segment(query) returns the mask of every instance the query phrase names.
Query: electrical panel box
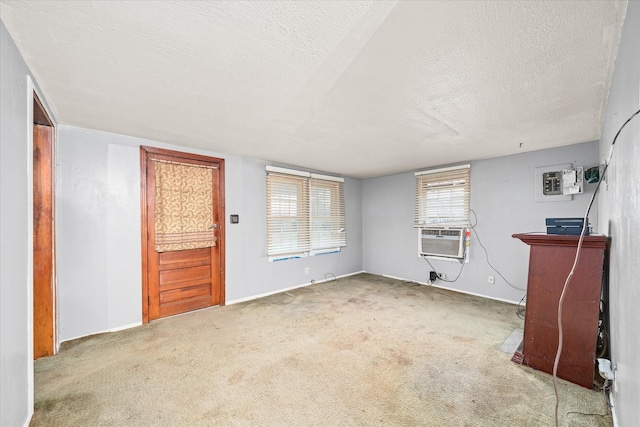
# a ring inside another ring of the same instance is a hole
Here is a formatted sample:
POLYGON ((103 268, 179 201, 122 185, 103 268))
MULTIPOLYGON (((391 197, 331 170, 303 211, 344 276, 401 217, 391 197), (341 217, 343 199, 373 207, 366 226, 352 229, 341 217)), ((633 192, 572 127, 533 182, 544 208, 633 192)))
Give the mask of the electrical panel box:
POLYGON ((543 173, 543 185, 542 190, 544 195, 566 195, 581 194, 583 191, 583 167, 577 167, 574 169, 564 169, 561 171, 551 171, 543 173))
POLYGON ((552 171, 548 172, 543 172, 543 186, 542 190, 544 195, 559 195, 563 194, 562 187, 562 174, 558 171, 552 171))
POLYGON ((572 200, 574 194, 579 194, 583 192, 583 167, 575 167, 570 163, 560 164, 536 167, 534 173, 535 193, 535 202, 549 202, 568 201, 572 200))

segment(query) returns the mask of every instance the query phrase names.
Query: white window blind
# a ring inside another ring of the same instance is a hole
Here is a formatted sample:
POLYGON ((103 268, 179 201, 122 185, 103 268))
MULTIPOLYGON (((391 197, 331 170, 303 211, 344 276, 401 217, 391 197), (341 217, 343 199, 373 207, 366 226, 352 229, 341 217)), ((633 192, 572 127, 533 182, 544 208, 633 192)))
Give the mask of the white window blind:
POLYGON ((431 226, 467 226, 469 221, 470 181, 470 164, 456 167, 420 172, 416 173, 416 191, 414 227, 431 226))
POLYGON ((290 256, 313 255, 315 251, 325 251, 346 246, 346 227, 343 188, 343 179, 272 167, 267 167, 267 253, 270 258, 277 258, 290 256))
POLYGON ((346 246, 346 235, 345 231, 346 227, 343 188, 343 183, 336 181, 316 178, 313 174, 310 183, 311 207, 311 244, 312 250, 320 250, 346 246))
POLYGON ((293 254, 310 251, 309 202, 308 179, 304 177, 270 172, 267 176, 267 249, 268 255, 277 255, 293 254))

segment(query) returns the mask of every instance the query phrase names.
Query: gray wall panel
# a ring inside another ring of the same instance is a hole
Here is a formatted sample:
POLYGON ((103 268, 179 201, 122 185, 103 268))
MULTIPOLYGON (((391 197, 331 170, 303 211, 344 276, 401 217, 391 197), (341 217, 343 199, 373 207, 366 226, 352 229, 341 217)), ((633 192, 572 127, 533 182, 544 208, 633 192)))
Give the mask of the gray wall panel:
MULTIPOLYGON (((640 395, 640 339, 638 333, 640 322, 638 307, 640 303, 640 263, 640 249, 637 238, 640 232, 640 142, 640 115, 636 117, 621 133, 616 143, 614 153, 607 174, 607 185, 603 185, 599 196, 599 204, 602 214, 599 221, 600 229, 611 237, 610 280, 610 342, 612 366, 618 370, 613 391, 614 410, 619 426, 636 425, 640 419, 640 407, 637 400, 640 395)), ((600 157, 603 161, 608 157, 611 144, 615 134, 626 119, 640 108, 640 2, 629 1, 612 82, 600 145, 600 157)))
MULTIPOLYGON (((584 194, 574 196, 571 201, 535 202, 535 167, 572 162, 576 166, 594 166, 598 164, 597 141, 575 145, 479 161, 471 162, 471 207, 477 214, 477 225, 471 236, 470 259, 456 283, 438 281, 436 285, 508 301, 518 302, 525 292, 510 288, 488 265, 484 253, 478 244, 477 232, 488 251, 491 263, 516 287, 525 288, 528 264, 528 246, 510 236, 515 233, 538 231, 545 232, 545 217, 582 217, 595 185, 586 185, 584 194), (489 275, 496 276, 496 284, 488 284, 489 275)), ((413 172, 363 180, 363 233, 364 269, 371 273, 388 275, 423 282, 428 282, 430 266, 417 256, 418 238, 413 224, 415 193, 415 177, 413 172)), ((460 263, 434 260, 432 264, 438 272, 446 273, 448 279, 454 279, 460 269, 460 263)), ((596 208, 589 219, 596 225, 596 208)))

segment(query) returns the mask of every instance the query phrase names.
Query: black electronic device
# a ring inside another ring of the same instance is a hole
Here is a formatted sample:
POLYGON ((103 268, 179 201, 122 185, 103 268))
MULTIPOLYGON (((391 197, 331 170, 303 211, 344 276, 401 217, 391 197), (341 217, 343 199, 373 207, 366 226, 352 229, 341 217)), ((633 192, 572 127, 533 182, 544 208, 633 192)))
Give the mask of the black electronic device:
MULTIPOLYGON (((546 222, 547 234, 564 235, 580 235, 585 225, 584 218, 546 218, 546 222)), ((589 235, 588 220, 587 222, 587 228, 584 235, 589 235)))

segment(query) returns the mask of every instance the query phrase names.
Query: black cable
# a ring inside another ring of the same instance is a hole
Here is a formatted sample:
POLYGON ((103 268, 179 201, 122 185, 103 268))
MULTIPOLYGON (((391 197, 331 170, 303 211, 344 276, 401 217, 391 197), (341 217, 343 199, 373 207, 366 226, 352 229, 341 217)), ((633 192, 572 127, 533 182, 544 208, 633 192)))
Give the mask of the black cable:
POLYGON ((525 319, 524 314, 523 315, 524 310, 521 310, 521 306, 527 295, 526 292, 524 296, 523 296, 518 304, 518 306, 516 312, 517 317, 524 320, 525 319))
POLYGON ((475 234, 475 238, 476 238, 480 246, 484 251, 486 257, 486 261, 489 266, 504 280, 506 284, 514 289, 522 291, 526 291, 526 289, 516 287, 509 282, 490 262, 488 252, 486 248, 483 244, 476 229, 475 228, 478 224, 478 220, 476 212, 472 209, 468 210, 473 213, 475 220, 475 224, 470 224, 471 229, 473 229, 475 234))
POLYGON ((588 216, 601 184, 605 178, 607 170, 612 158, 614 147, 618 137, 625 126, 636 116, 640 113, 640 108, 628 118, 621 126, 615 135, 611 144, 608 158, 603 169, 603 173, 599 180, 589 203, 583 219, 583 226, 577 246, 576 253, 573 266, 566 279, 564 284, 557 308, 558 336, 558 345, 553 368, 553 379, 554 391, 556 399, 555 412, 555 423, 556 427, 559 425, 558 420, 559 398, 557 387, 557 371, 562 350, 563 344, 562 312, 564 300, 567 290, 572 278, 579 259, 580 254, 587 228, 588 216))
MULTIPOLYGON (((598 182, 594 191, 593 197, 591 199, 587 209, 587 216, 589 212, 595 199, 595 195, 596 195, 600 186, 606 175, 612 156, 613 152, 613 148, 619 135, 625 126, 636 116, 640 113, 640 109, 632 114, 621 126, 614 137, 610 147, 610 152, 607 161, 604 166, 602 174, 598 182)), ((586 225, 586 221, 584 224, 586 225)))
POLYGON ((609 414, 605 414, 589 413, 585 413, 573 411, 569 412, 567 412, 567 415, 574 414, 582 415, 587 416, 594 416, 607 417, 611 417, 611 415, 609 414))
POLYGON ((328 277, 326 276, 330 275, 333 276, 333 280, 331 281, 336 281, 338 280, 336 276, 333 273, 329 272, 330 273, 326 273, 324 277, 325 281, 326 282, 330 280, 326 278, 328 277))
POLYGON ((608 347, 608 336, 607 332, 608 328, 606 323, 606 319, 608 318, 606 310, 607 310, 605 302, 601 298, 600 302, 599 313, 598 330, 596 352, 596 358, 603 358, 606 356, 608 347))
POLYGON ((434 272, 436 272, 436 275, 438 275, 438 279, 448 283, 453 283, 457 281, 461 274, 463 269, 464 269, 465 263, 463 259, 462 265, 455 279, 451 280, 448 280, 441 278, 437 271, 430 262, 427 258, 426 256, 421 257, 426 261, 434 272))

